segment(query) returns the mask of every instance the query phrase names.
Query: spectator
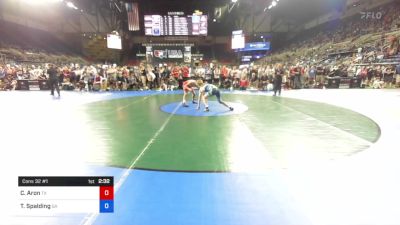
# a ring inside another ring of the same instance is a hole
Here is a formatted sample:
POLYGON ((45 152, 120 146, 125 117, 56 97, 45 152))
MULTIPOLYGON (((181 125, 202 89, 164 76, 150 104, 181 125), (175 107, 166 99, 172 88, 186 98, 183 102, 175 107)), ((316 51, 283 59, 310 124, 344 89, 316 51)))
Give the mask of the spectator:
POLYGON ((240 85, 240 90, 247 90, 248 85, 249 87, 249 82, 247 78, 243 76, 240 81, 239 87, 240 85))
POLYGON ((54 96, 54 89, 56 89, 59 98, 60 96, 59 81, 59 77, 57 76, 58 72, 56 67, 52 64, 51 63, 49 70, 48 68, 47 72, 49 76, 49 86, 51 90, 51 95, 54 96))
POLYGON ((276 69, 275 72, 273 88, 275 97, 278 92, 279 97, 281 95, 282 81, 282 77, 284 73, 283 69, 281 64, 279 64, 276 69))

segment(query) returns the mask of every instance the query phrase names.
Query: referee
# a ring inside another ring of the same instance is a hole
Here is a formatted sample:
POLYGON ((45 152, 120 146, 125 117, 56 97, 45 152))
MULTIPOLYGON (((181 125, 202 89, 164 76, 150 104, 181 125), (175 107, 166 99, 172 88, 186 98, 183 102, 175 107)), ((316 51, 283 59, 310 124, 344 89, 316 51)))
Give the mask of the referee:
POLYGON ((47 71, 48 76, 49 74, 49 86, 51 91, 51 95, 55 96, 54 95, 54 89, 56 89, 58 94, 58 97, 60 97, 60 91, 58 83, 59 83, 58 76, 58 72, 56 68, 53 64, 50 64, 50 68, 47 71))

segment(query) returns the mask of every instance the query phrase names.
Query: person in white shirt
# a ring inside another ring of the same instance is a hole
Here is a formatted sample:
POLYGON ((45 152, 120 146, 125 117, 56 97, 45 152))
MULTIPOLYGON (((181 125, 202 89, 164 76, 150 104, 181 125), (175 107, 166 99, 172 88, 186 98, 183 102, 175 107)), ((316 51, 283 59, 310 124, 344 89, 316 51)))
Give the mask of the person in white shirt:
POLYGON ((374 78, 372 87, 375 89, 381 89, 383 86, 384 82, 382 81, 378 78, 374 78))

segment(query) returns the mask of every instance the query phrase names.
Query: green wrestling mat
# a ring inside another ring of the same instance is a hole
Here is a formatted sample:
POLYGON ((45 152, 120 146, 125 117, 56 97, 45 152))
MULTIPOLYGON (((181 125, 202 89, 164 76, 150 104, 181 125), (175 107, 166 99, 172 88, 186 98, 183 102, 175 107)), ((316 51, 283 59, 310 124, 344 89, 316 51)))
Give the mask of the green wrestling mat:
MULTIPOLYGON (((89 157, 92 163, 125 168, 129 167, 154 170, 208 172, 245 171, 258 171, 271 168, 287 168, 292 166, 342 158, 366 149, 380 137, 380 129, 372 120, 356 112, 326 104, 300 100, 266 96, 224 94, 224 101, 247 106, 248 110, 238 115, 204 117, 186 116, 172 114, 161 111, 159 107, 174 102, 180 102, 183 95, 160 95, 124 98, 91 103, 84 106, 84 111, 88 118, 89 123, 96 124, 94 142, 102 143, 103 147, 96 152, 96 157, 89 157)), ((195 105, 190 105, 191 109, 195 110, 195 105)))

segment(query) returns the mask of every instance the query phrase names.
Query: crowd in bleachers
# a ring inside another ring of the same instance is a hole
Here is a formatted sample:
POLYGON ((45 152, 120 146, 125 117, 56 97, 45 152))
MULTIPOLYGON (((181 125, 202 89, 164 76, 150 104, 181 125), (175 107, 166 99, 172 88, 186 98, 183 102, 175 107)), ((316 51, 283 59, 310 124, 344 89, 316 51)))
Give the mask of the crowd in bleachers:
MULTIPOLYGON (((59 85, 64 90, 95 91, 140 90, 173 90, 181 87, 184 80, 191 79, 201 79, 225 89, 272 91, 276 73, 283 71, 282 78, 283 88, 290 89, 313 88, 325 88, 328 79, 336 77, 353 77, 360 80, 358 87, 385 88, 400 87, 400 65, 379 65, 367 66, 363 65, 335 66, 330 65, 320 66, 298 64, 293 66, 278 64, 271 64, 247 66, 236 66, 207 64, 191 67, 187 65, 165 64, 154 67, 150 65, 143 64, 136 66, 96 65, 84 66, 76 64, 58 66, 59 76, 59 85), (282 67, 278 72, 277 67, 282 67)), ((0 65, 0 90, 15 90, 17 86, 17 80, 47 80, 47 64, 32 66, 22 65, 0 65)))
MULTIPOLYGON (((59 77, 59 84, 63 90, 96 91, 138 90, 154 90, 158 89, 163 90, 173 90, 178 88, 180 82, 188 77, 190 71, 189 67, 183 66, 182 67, 176 66, 166 65, 159 68, 148 65, 133 66, 101 65, 86 65, 71 64, 67 65, 61 65, 57 66, 59 77)), ((28 65, 0 65, 0 90, 13 90, 18 89, 17 84, 17 80, 48 80, 47 68, 49 68, 48 64, 43 64, 29 67, 28 65)))
MULTIPOLYGON (((295 36, 291 42, 287 47, 280 50, 282 52, 296 52, 302 48, 314 48, 322 43, 336 44, 347 40, 348 42, 346 48, 348 49, 355 48, 357 38, 359 38, 364 35, 371 34, 382 34, 382 39, 389 32, 400 29, 400 3, 395 2, 375 9, 367 10, 375 13, 379 12, 382 16, 378 18, 367 18, 361 14, 357 14, 349 18, 335 20, 321 25, 311 29, 306 30, 295 36)), ((383 40, 379 40, 378 47, 389 47, 382 45, 383 40)), ((333 49, 330 51, 340 50, 344 49, 333 49)))
POLYGON ((323 87, 326 83, 326 78, 331 77, 358 77, 361 81, 359 87, 370 87, 374 88, 395 87, 399 87, 400 79, 399 75, 400 53, 399 41, 400 33, 400 4, 397 0, 391 3, 368 11, 372 13, 379 13, 379 18, 371 16, 368 18, 360 13, 345 19, 332 21, 311 29, 305 31, 295 36, 291 42, 286 48, 282 48, 258 63, 262 66, 273 65, 276 63, 283 63, 287 72, 285 77, 289 82, 289 87, 297 88, 300 87, 323 87), (293 71, 300 71, 301 76, 293 76, 293 71))
POLYGON ((352 77, 360 80, 355 87, 388 88, 400 86, 400 49, 399 45, 400 29, 400 4, 395 2, 373 10, 382 14, 381 19, 365 19, 358 15, 342 20, 334 21, 306 31, 296 36, 288 46, 251 65, 225 65, 217 63, 208 63, 192 65, 165 64, 155 65, 148 65, 144 62, 136 66, 98 65, 91 65, 79 57, 73 57, 34 50, 23 50, 14 46, 8 46, 0 48, 0 54, 10 55, 21 62, 12 64, 0 63, 0 90, 12 90, 17 88, 17 80, 27 80, 47 79, 46 69, 48 64, 38 62, 50 62, 56 64, 59 70, 60 84, 64 90, 86 90, 90 91, 103 90, 172 90, 180 87, 183 81, 191 78, 202 79, 226 89, 255 90, 272 90, 278 66, 282 77, 283 87, 289 89, 312 88, 329 88, 327 80, 337 77, 352 77))

